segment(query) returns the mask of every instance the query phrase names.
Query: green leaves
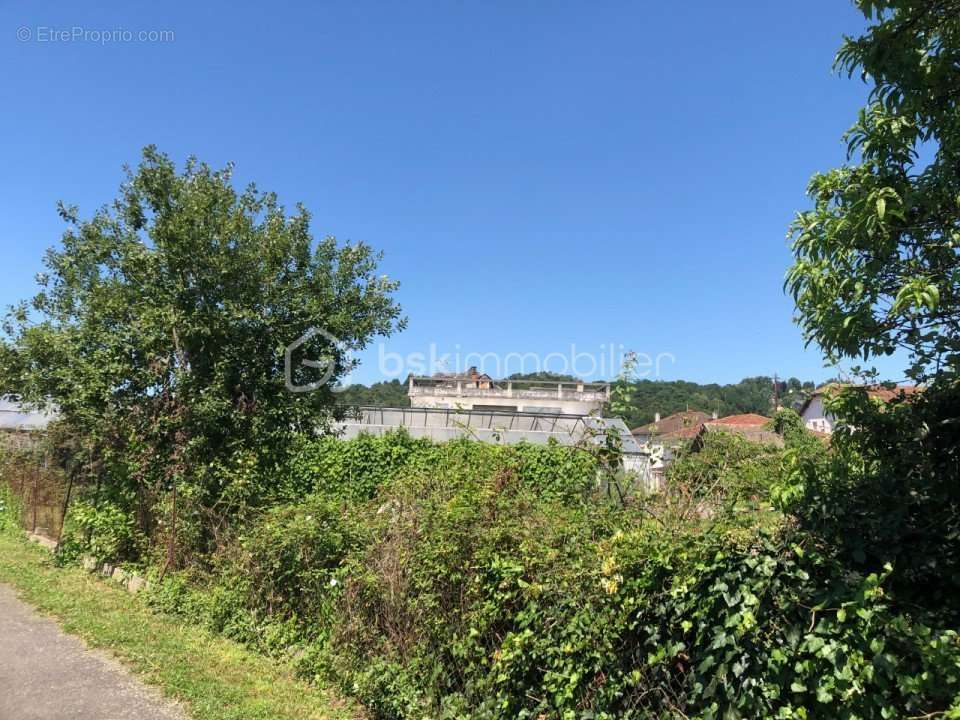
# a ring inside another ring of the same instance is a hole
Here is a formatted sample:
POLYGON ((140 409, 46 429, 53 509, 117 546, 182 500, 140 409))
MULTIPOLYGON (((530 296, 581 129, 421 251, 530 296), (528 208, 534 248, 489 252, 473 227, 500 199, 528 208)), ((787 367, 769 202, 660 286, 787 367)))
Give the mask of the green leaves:
MULTIPOLYGON (((378 466, 386 479, 373 490, 374 498, 356 509, 365 543, 346 562, 329 648, 341 682, 357 691, 378 717, 669 717, 677 706, 690 718, 749 717, 884 717, 889 712, 921 714, 944 706, 960 688, 960 646, 928 645, 939 632, 897 609, 888 592, 892 569, 859 575, 837 561, 815 536, 778 527, 770 534, 753 527, 704 534, 694 524, 661 531, 640 507, 614 508, 543 490, 539 461, 518 463, 509 450, 465 442, 434 450, 414 444, 400 465, 378 466)), ((330 476, 357 477, 354 466, 369 471, 364 458, 391 455, 366 445, 361 456, 328 447, 326 454, 336 459, 330 476)), ((590 469, 567 467, 566 484, 591 475, 590 469)), ((399 437, 375 442, 400 445, 412 442, 399 437)), ((802 455, 802 440, 793 449, 802 455)))
POLYGON ((847 134, 849 165, 814 176, 808 189, 814 208, 800 213, 789 229, 795 261, 784 283, 797 304, 798 320, 808 341, 820 345, 831 360, 868 357, 905 348, 911 353, 911 376, 919 380, 939 375, 956 376, 960 368, 960 286, 956 281, 960 255, 950 241, 960 224, 960 208, 955 201, 960 185, 955 169, 960 147, 960 132, 952 102, 943 101, 960 91, 956 62, 960 32, 960 4, 955 0, 934 6, 883 2, 857 2, 866 16, 876 18, 861 38, 847 38, 837 57, 836 67, 852 75, 858 69, 873 86, 869 101, 847 134))
POLYGON ((940 293, 938 287, 925 277, 917 277, 906 284, 898 291, 888 315, 892 317, 910 310, 917 312, 927 311, 935 312, 940 303, 940 293))
MULTIPOLYGON (((274 194, 259 192, 253 185, 239 192, 232 184, 232 167, 217 171, 191 157, 182 171, 154 147, 147 147, 136 171, 129 171, 115 201, 83 220, 75 209, 60 209, 69 226, 60 246, 48 252, 41 291, 34 300, 35 313, 16 312, 7 319, 12 341, 0 350, 0 390, 13 388, 29 402, 56 404, 67 427, 82 440, 103 484, 118 497, 143 497, 144 488, 152 488, 154 505, 137 513, 144 528, 155 526, 148 512, 173 512, 161 496, 179 484, 182 498, 212 515, 257 505, 272 492, 271 472, 286 457, 288 444, 297 433, 321 431, 333 413, 333 387, 354 365, 347 351, 363 348, 376 336, 389 334, 404 324, 392 296, 398 284, 377 273, 379 255, 365 244, 340 244, 334 238, 313 239, 308 211, 298 206, 290 215, 274 194), (333 357, 336 370, 316 392, 293 394, 285 388, 284 349, 313 327, 325 330, 301 347, 292 374, 307 373, 299 357, 333 357)), ((202 548, 209 528, 203 527, 194 538, 202 548)))

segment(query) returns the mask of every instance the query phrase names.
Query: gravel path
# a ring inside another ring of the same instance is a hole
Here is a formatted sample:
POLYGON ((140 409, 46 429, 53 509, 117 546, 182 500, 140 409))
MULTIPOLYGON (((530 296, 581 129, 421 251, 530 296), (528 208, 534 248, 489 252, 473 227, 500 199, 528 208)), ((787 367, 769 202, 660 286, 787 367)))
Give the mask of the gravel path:
POLYGON ((39 615, 29 606, 18 599, 10 587, 0 583, 0 720, 167 720, 186 720, 186 715, 177 705, 162 698, 156 690, 144 686, 115 661, 100 652, 90 650, 78 639, 66 634, 51 620, 39 615))

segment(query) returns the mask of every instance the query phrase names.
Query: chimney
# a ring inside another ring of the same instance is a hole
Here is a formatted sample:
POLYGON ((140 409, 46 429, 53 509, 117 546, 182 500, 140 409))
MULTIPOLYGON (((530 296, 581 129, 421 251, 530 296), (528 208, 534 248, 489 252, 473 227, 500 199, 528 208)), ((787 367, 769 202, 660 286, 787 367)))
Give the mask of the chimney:
POLYGON ((659 423, 660 421, 660 414, 659 412, 655 412, 654 424, 655 423, 659 423))
POLYGON ((713 420, 717 420, 718 418, 718 413, 715 409, 712 413, 712 418, 713 420))

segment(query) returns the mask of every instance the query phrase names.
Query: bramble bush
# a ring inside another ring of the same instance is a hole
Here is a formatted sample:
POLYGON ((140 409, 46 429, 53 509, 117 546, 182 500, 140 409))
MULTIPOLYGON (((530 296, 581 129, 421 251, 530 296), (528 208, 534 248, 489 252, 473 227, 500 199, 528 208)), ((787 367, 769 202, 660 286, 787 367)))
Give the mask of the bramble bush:
POLYGON ((439 444, 423 438, 415 439, 402 430, 381 436, 363 434, 347 442, 330 436, 314 440, 303 439, 294 452, 287 475, 290 497, 301 497, 309 493, 321 493, 352 500, 364 500, 373 497, 380 487, 403 475, 432 472, 439 466, 456 467, 473 476, 489 475, 502 467, 510 467, 530 485, 547 494, 580 494, 593 482, 597 464, 596 457, 583 448, 563 446, 553 442, 546 445, 522 444, 508 446, 477 442, 465 439, 439 444))
POLYGON ((145 546, 145 540, 137 531, 133 517, 116 503, 110 500, 103 500, 96 504, 81 500, 73 503, 65 520, 64 537, 58 552, 58 559, 62 562, 72 561, 84 554, 92 555, 96 560, 116 562, 139 557, 145 546))
POLYGON ((305 650, 308 644, 322 640, 333 621, 333 600, 336 596, 341 564, 347 553, 359 542, 357 530, 350 525, 345 505, 326 496, 315 495, 295 504, 279 505, 264 512, 211 559, 210 568, 193 567, 187 571, 162 576, 154 569, 147 597, 149 603, 158 609, 196 621, 212 630, 250 645, 268 654, 279 655, 305 650))
MULTIPOLYGON (((151 601, 276 656, 293 658, 301 673, 332 679, 363 701, 374 718, 675 718, 886 718, 951 712, 960 688, 960 647, 954 627, 897 600, 893 568, 859 573, 828 542, 784 516, 760 511, 777 476, 776 465, 794 463, 799 442, 784 450, 739 445, 742 439, 708 439, 704 457, 717 459, 728 449, 728 472, 749 468, 747 485, 758 502, 719 502, 705 516, 662 496, 630 498, 626 504, 612 503, 597 491, 595 467, 568 447, 498 447, 466 440, 439 445, 396 435, 322 441, 300 448, 295 465, 307 496, 266 510, 215 554, 206 571, 169 575, 151 589, 151 601)), ((703 474, 692 455, 675 481, 703 474)), ((826 450, 817 441, 805 447, 813 456, 826 450)), ((693 497, 691 507, 703 508, 703 497, 693 497)))
POLYGON ((377 500, 389 503, 392 512, 373 512, 365 521, 374 531, 367 546, 348 558, 327 660, 336 678, 364 701, 375 717, 576 718, 663 717, 895 717, 947 710, 960 689, 960 646, 954 631, 929 626, 900 608, 886 595, 886 574, 852 575, 810 536, 783 526, 773 534, 757 529, 751 538, 715 523, 708 534, 695 525, 667 532, 639 508, 610 506, 594 499, 559 500, 540 497, 508 473, 459 482, 438 470, 439 477, 406 478, 377 500))
POLYGON ((960 382, 947 381, 919 393, 883 405, 854 387, 834 397, 828 407, 843 422, 832 437, 833 452, 826 467, 808 465, 783 480, 789 487, 789 501, 783 506, 798 518, 803 527, 827 541, 850 568, 862 573, 878 572, 888 562, 893 568, 889 582, 901 600, 938 613, 955 625, 960 625, 960 382))
POLYGON ((334 623, 333 602, 342 590, 341 580, 347 558, 368 545, 373 526, 367 516, 380 517, 395 512, 395 500, 384 495, 385 490, 408 476, 424 477, 441 467, 451 487, 472 478, 475 482, 501 471, 511 474, 542 497, 563 498, 583 497, 596 483, 595 460, 588 452, 556 444, 500 446, 466 440, 437 444, 398 432, 379 437, 364 435, 347 441, 329 437, 300 442, 293 453, 291 462, 279 480, 279 495, 289 499, 249 516, 248 521, 234 528, 208 560, 154 584, 149 600, 161 609, 196 619, 212 629, 273 654, 284 652, 316 656, 316 641, 326 637, 334 623))

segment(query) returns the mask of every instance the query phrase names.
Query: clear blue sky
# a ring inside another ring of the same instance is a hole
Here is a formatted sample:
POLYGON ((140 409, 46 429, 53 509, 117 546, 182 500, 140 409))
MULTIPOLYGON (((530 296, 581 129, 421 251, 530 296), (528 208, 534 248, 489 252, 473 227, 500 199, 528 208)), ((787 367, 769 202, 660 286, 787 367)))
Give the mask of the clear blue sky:
MULTIPOLYGON (((399 299, 410 319, 409 328, 386 343, 389 352, 487 353, 598 353, 612 345, 676 358, 661 364, 662 378, 726 382, 757 374, 828 378, 817 349, 805 350, 781 281, 791 259, 784 234, 795 211, 806 205, 804 190, 810 174, 843 161, 842 136, 866 94, 865 85, 831 74, 831 61, 843 33, 857 33, 864 21, 843 1, 698 3, 618 2, 330 2, 250 4, 231 2, 69 3, 36 0, 4 3, 0 10, 3 175, 0 190, 0 304, 29 296, 44 248, 57 242, 63 229, 54 209, 58 199, 79 205, 84 215, 115 197, 123 163, 136 163, 141 146, 152 142, 179 161, 192 153, 216 166, 235 160, 237 181, 277 191, 288 207, 301 200, 314 214, 314 234, 364 241, 385 252, 384 271, 403 282, 399 299), (172 42, 97 42, 91 30, 174 31, 172 42), (53 41, 53 30, 72 35, 76 27, 88 32, 87 39, 53 41)), ((372 350, 355 380, 378 379, 377 351, 372 350)), ((899 367, 892 362, 881 369, 896 379, 899 367)))

